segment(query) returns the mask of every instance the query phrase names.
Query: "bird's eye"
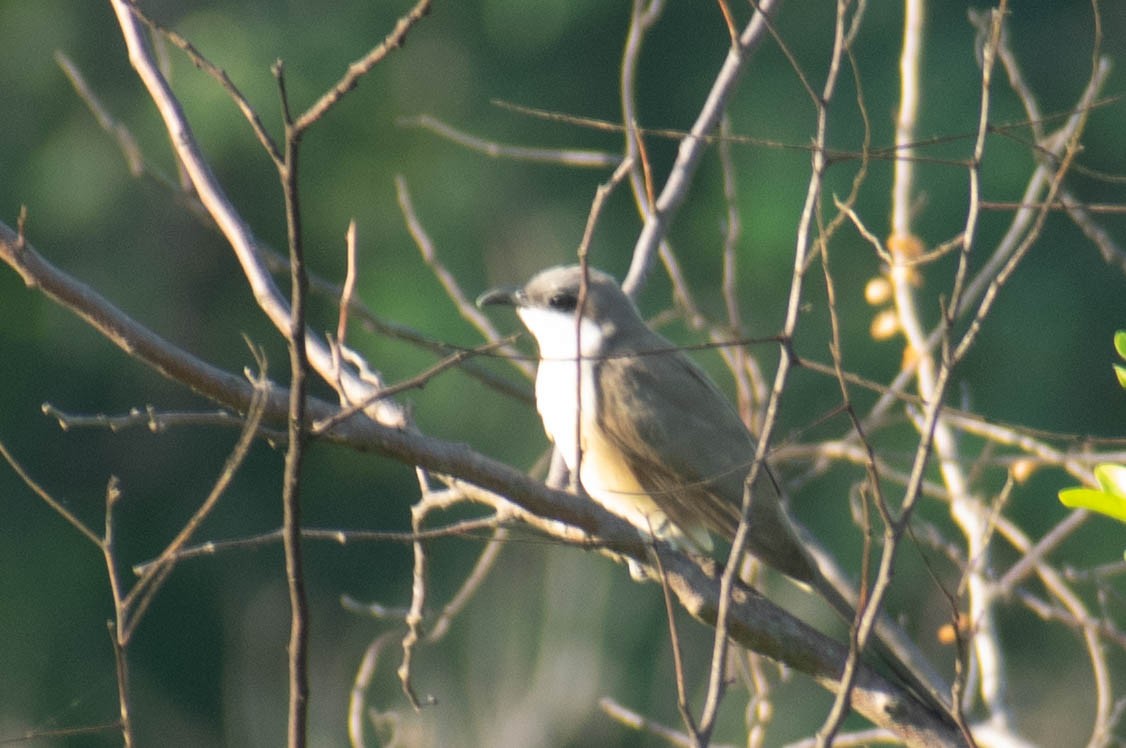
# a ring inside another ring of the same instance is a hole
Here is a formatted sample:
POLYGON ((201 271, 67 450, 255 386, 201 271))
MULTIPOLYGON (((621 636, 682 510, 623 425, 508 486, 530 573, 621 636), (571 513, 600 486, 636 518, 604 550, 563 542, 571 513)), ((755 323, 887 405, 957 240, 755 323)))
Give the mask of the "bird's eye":
POLYGON ((573 311, 577 305, 577 298, 575 294, 565 291, 560 291, 553 295, 548 302, 549 306, 554 309, 566 312, 573 311))

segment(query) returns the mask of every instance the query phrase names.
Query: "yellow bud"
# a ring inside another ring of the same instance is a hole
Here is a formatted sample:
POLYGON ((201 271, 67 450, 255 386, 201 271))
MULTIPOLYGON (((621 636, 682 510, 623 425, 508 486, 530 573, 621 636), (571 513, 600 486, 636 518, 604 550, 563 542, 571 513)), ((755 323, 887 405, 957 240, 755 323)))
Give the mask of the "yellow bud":
POLYGON ((1028 458, 1023 458, 1014 462, 1011 467, 1010 472, 1014 480, 1018 483, 1023 483, 1029 479, 1038 466, 1035 460, 1028 458))
POLYGON ((912 234, 894 234, 889 236, 886 242, 887 248, 894 258, 901 261, 905 261, 912 260, 922 255, 925 249, 923 242, 917 237, 912 234))
POLYGON ((867 303, 872 306, 878 306, 883 304, 890 300, 892 295, 892 288, 890 283, 884 276, 877 276, 870 279, 866 284, 864 293, 867 303))
POLYGON ((876 314, 870 326, 870 334, 873 339, 879 341, 887 340, 896 335, 899 330, 899 324, 898 319, 894 311, 889 309, 885 309, 876 314))

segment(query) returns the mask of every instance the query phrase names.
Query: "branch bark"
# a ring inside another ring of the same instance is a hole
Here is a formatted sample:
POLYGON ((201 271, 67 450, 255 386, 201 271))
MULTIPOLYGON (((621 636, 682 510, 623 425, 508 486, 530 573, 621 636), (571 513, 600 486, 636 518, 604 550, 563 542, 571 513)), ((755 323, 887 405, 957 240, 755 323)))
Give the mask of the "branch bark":
MULTIPOLYGON (((520 516, 538 530, 566 542, 590 547, 652 570, 652 554, 658 554, 669 588, 689 614, 712 627, 717 623, 721 600, 721 572, 712 561, 686 556, 663 543, 647 544, 632 526, 594 503, 566 492, 555 490, 504 464, 477 453, 467 445, 446 441, 411 430, 387 427, 358 413, 321 435, 325 440, 363 451, 374 452, 439 475, 452 476, 470 499, 491 506, 516 507, 520 516)), ((129 355, 167 377, 228 408, 245 412, 254 397, 254 384, 194 357, 127 316, 95 291, 50 264, 8 226, 0 222, 0 259, 19 273, 25 282, 76 314, 129 355)), ((749 588, 737 583, 726 598, 728 634, 733 641, 807 674, 829 690, 837 688, 848 648, 806 625, 749 588)), ((920 705, 912 695, 867 667, 860 667, 852 693, 852 708, 913 747, 964 745, 955 727, 920 705)), ((289 413, 288 391, 274 384, 265 386, 264 420, 283 422, 289 413)), ((317 421, 331 418, 340 408, 317 398, 308 398, 306 416, 317 421)))

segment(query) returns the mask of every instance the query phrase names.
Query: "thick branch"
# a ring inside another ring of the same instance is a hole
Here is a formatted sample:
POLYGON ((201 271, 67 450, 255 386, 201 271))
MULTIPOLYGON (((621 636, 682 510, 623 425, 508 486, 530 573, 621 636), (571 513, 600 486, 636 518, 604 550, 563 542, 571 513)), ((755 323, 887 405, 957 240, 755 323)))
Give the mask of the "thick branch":
MULTIPOLYGON (((323 438, 360 450, 371 451, 435 473, 455 476, 473 485, 465 493, 475 500, 495 505, 510 501, 525 513, 530 523, 545 533, 575 542, 574 532, 560 523, 598 538, 598 547, 611 555, 626 557, 649 567, 652 551, 659 554, 668 585, 688 613, 710 625, 715 625, 721 597, 720 574, 711 561, 691 558, 662 544, 648 545, 631 525, 593 503, 569 493, 554 490, 516 470, 473 451, 467 445, 445 441, 405 429, 388 428, 357 413, 324 434, 323 438)), ((255 385, 190 355, 128 317, 103 297, 48 263, 7 226, 0 222, 0 259, 18 272, 29 287, 35 287, 82 318, 128 354, 170 378, 227 407, 245 412, 254 396, 255 385)), ((749 588, 738 585, 732 591, 728 612, 728 633, 734 641, 806 673, 827 688, 835 689, 848 648, 797 620, 749 588)), ((854 709, 911 745, 930 746, 962 745, 962 741, 955 729, 917 703, 913 697, 867 668, 861 668, 852 695, 854 709)), ((269 385, 264 418, 283 422, 288 410, 288 391, 269 385)), ((309 398, 307 416, 318 421, 332 417, 340 409, 319 399, 309 398)))
MULTIPOLYGON (((129 52, 129 59, 161 115, 171 143, 201 202, 234 251, 259 306, 279 332, 288 335, 290 323, 290 307, 271 277, 259 253, 258 241, 250 227, 236 210, 212 171, 195 137, 181 106, 155 60, 140 24, 127 0, 111 0, 129 52)), ((350 401, 359 401, 371 396, 377 388, 363 380, 347 367, 334 368, 333 353, 321 338, 306 330, 306 345, 310 365, 330 386, 338 386, 350 401)), ((390 401, 381 401, 371 415, 389 424, 398 425, 405 423, 405 414, 390 401)))

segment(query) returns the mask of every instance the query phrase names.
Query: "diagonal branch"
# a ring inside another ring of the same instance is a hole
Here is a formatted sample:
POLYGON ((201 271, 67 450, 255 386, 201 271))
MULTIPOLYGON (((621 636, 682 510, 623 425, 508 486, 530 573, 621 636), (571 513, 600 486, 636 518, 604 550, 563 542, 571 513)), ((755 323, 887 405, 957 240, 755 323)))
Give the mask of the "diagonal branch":
POLYGON ((351 63, 345 73, 338 82, 315 103, 295 120, 294 127, 300 133, 320 118, 349 92, 357 86, 361 78, 390 53, 404 44, 408 32, 429 13, 431 0, 420 0, 409 12, 398 20, 395 27, 382 42, 371 50, 363 57, 351 63))
POLYGON ((681 140, 676 159, 663 188, 646 220, 633 251, 631 265, 621 287, 631 296, 635 295, 642 285, 673 217, 686 198, 693 178, 709 143, 709 137, 718 125, 731 96, 751 54, 762 40, 767 29, 765 17, 776 10, 777 0, 765 0, 758 4, 758 9, 747 26, 739 36, 737 44, 732 45, 701 110, 689 133, 681 140))
MULTIPOLYGON (((669 588, 688 613, 711 626, 717 625, 721 604, 727 609, 726 628, 731 640, 808 674, 824 687, 835 691, 848 648, 809 627, 740 583, 721 584, 721 573, 710 560, 694 558, 671 549, 666 543, 643 540, 632 526, 594 503, 566 492, 554 490, 510 467, 475 452, 467 446, 355 417, 337 425, 323 438, 361 451, 372 451, 438 475, 457 476, 456 486, 472 500, 507 510, 514 505, 524 520, 543 533, 576 544, 587 543, 614 557, 631 559, 638 567, 652 570, 650 553, 658 553, 669 588)), ((28 285, 39 289, 81 317, 129 355, 161 373, 226 406, 245 412, 255 395, 255 385, 191 356, 128 317, 104 298, 51 265, 7 226, 0 222, 0 259, 18 271, 28 285)), ((927 710, 901 688, 886 681, 865 666, 860 668, 853 693, 853 709, 913 746, 961 745, 959 734, 939 716, 927 710)), ((283 421, 288 411, 288 392, 274 384, 265 384, 263 420, 283 421)), ((340 409, 317 398, 308 398, 307 417, 316 420, 328 419, 340 409)))
MULTIPOLYGON (((181 106, 159 68, 141 26, 127 0, 111 0, 128 49, 130 61, 159 111, 176 154, 183 165, 201 202, 231 246, 246 276, 257 303, 282 336, 288 334, 290 324, 289 306, 263 262, 258 250, 258 240, 225 193, 204 157, 181 106)), ((348 369, 336 372, 331 348, 323 340, 306 330, 305 339, 310 365, 330 386, 339 381, 349 401, 360 401, 371 395, 377 388, 348 369)), ((369 416, 384 423, 402 426, 407 422, 400 406, 389 400, 378 400, 369 411, 369 416)))

